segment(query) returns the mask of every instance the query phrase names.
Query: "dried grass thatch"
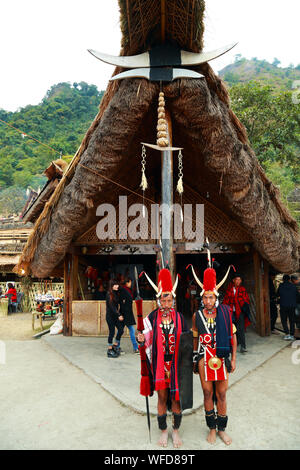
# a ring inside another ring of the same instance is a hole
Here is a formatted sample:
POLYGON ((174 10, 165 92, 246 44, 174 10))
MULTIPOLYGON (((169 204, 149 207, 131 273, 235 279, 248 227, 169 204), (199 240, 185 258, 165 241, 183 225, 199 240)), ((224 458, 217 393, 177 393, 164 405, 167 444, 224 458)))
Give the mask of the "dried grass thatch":
MULTIPOLYGON (((206 78, 199 80, 179 80, 164 87, 167 104, 173 123, 174 144, 184 146, 185 164, 185 182, 204 195, 208 188, 215 205, 236 218, 251 235, 259 252, 278 270, 284 272, 293 272, 299 269, 299 233, 296 223, 280 200, 277 190, 265 175, 249 145, 245 128, 230 109, 228 93, 224 84, 214 73, 207 63, 197 68, 206 78), (222 183, 222 195, 220 196, 220 179, 222 183)), ((35 276, 44 277, 62 260, 71 242, 82 229, 88 228, 94 208, 101 200, 107 202, 117 195, 115 189, 105 178, 99 178, 95 173, 102 174, 133 189, 138 188, 140 183, 140 141, 155 142, 156 106, 159 86, 142 79, 126 80, 120 82, 110 82, 102 100, 98 114, 58 186, 39 218, 23 252, 17 271, 31 271, 35 276)), ((161 4, 150 0, 132 1, 119 0, 123 35, 122 54, 133 54, 144 49, 147 42, 147 32, 153 32, 158 25, 159 15, 154 4, 161 4)), ((182 47, 191 50, 200 49, 202 44, 202 23, 196 28, 204 5, 202 1, 191 1, 171 0, 165 3, 177 14, 183 8, 189 21, 186 37, 181 31, 180 42, 171 26, 167 27, 167 34, 175 37, 182 47), (196 11, 200 16, 195 20, 196 11)), ((160 155, 150 151, 147 171, 155 173, 160 166, 160 155)), ((165 23, 170 25, 170 16, 165 23)))
POLYGON ((164 28, 165 40, 175 41, 181 48, 197 52, 203 49, 204 20, 205 0, 119 0, 120 14, 120 22, 122 34, 122 41, 121 45, 125 55, 134 54, 147 49, 161 39, 161 33, 164 28))

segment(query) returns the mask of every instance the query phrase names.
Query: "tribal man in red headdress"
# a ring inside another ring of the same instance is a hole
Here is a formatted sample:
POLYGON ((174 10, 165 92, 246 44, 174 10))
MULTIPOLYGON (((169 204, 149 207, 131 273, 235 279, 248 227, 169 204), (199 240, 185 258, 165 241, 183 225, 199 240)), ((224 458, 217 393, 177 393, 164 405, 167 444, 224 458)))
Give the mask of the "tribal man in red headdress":
POLYGON ((232 283, 230 283, 226 291, 225 296, 222 303, 228 305, 231 309, 231 313, 233 321, 237 329, 237 340, 240 347, 240 352, 243 353, 247 352, 246 346, 245 333, 246 328, 250 325, 250 310, 249 308, 250 302, 248 294, 245 288, 242 284, 242 279, 241 274, 235 273, 232 279, 232 283))
POLYGON ((228 419, 227 414, 226 394, 228 386, 228 372, 234 372, 236 365, 236 351, 237 347, 236 334, 236 330, 231 318, 230 309, 227 305, 218 305, 218 290, 225 281, 228 275, 230 266, 223 281, 217 285, 216 280, 216 273, 211 264, 210 253, 208 249, 208 255, 209 266, 204 272, 203 285, 198 279, 192 266, 193 273, 196 281, 202 289, 201 295, 203 307, 193 314, 193 324, 194 352, 193 354, 194 372, 199 375, 204 396, 204 403, 206 422, 210 430, 207 439, 209 443, 215 444, 217 432, 226 445, 230 445, 232 441, 225 431, 228 419), (217 412, 215 414, 214 403, 216 402, 217 412), (231 360, 228 358, 231 353, 231 360))
MULTIPOLYGON (((168 437, 167 420, 167 409, 171 408, 173 416, 173 425, 172 438, 174 447, 179 448, 182 444, 179 434, 179 429, 181 422, 183 409, 193 406, 191 402, 184 408, 183 402, 180 393, 180 382, 178 370, 178 359, 180 354, 179 345, 183 332, 188 331, 184 318, 181 314, 174 309, 174 304, 175 292, 178 281, 178 276, 174 288, 172 284, 171 275, 169 269, 162 269, 159 274, 158 283, 158 288, 146 274, 148 280, 157 293, 158 308, 149 314, 144 320, 144 331, 138 335, 138 342, 145 342, 148 368, 150 381, 151 393, 157 390, 158 400, 158 424, 161 434, 158 444, 163 447, 167 446, 168 437)), ((192 348, 190 364, 192 378, 192 348)))

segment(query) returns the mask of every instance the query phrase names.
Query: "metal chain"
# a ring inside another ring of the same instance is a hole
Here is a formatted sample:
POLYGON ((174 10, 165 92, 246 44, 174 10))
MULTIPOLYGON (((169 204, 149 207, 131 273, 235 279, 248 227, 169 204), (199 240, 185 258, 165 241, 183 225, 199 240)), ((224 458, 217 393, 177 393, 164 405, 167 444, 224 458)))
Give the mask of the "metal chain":
POLYGON ((183 151, 179 150, 178 159, 178 176, 179 178, 183 178, 183 157, 182 152, 183 151))
POLYGON ((145 172, 146 160, 146 149, 144 145, 142 147, 142 159, 141 163, 142 167, 142 172, 145 172))

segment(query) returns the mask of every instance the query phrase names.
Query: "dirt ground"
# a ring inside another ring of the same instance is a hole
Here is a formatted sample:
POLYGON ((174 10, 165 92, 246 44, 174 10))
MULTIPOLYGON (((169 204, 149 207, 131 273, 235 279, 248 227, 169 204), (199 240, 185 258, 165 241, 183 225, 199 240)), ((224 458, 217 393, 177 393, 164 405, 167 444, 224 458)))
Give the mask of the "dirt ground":
MULTIPOLYGON (((21 341, 32 340, 32 336, 40 330, 40 325, 39 320, 35 320, 35 330, 32 330, 32 313, 14 313, 9 315, 6 317, 0 317, 0 339, 5 341, 8 340, 16 340, 21 341)), ((44 321, 43 324, 44 329, 50 327, 54 320, 50 321, 44 321)))
MULTIPOLYGON (((64 449, 157 450, 158 432, 156 418, 151 417, 151 426, 152 444, 149 443, 146 418, 122 405, 81 370, 71 364, 53 349, 42 339, 32 340, 31 314, 17 314, 7 318, 0 318, 0 339, 6 344, 6 364, 0 364, 0 449, 64 449)), ((300 363, 291 359, 296 350, 288 346, 229 388, 227 395, 228 405, 228 432, 234 440, 228 449, 219 439, 213 447, 206 442, 207 431, 203 408, 191 415, 183 417, 181 432, 184 442, 182 450, 299 450, 300 446, 300 363)), ((193 393, 202 393, 200 386, 193 393)), ((170 440, 168 450, 173 450, 170 440)), ((171 427, 171 417, 168 417, 169 426, 171 427)), ((157 400, 155 395, 151 400, 157 400)))

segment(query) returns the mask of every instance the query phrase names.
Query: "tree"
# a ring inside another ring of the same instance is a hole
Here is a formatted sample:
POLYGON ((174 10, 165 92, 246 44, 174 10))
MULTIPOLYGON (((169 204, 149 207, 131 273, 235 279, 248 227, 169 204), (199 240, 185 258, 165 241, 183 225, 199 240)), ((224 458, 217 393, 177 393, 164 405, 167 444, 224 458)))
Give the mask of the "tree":
POLYGON ((230 93, 232 101, 232 107, 235 112, 247 129, 250 142, 263 166, 267 161, 278 162, 291 168, 293 172, 294 179, 299 178, 300 170, 300 160, 299 156, 300 138, 299 129, 300 119, 297 105, 293 105, 292 92, 287 92, 275 93, 271 86, 252 81, 246 84, 239 84, 235 85, 230 89, 230 93))
POLYGON ((278 58, 274 58, 274 60, 272 64, 273 65, 276 67, 278 67, 281 63, 281 62, 278 58))
POLYGON ((256 154, 268 177, 280 190, 283 199, 293 215, 299 220, 299 214, 294 211, 292 204, 288 202, 288 197, 295 188, 300 185, 300 125, 299 106, 293 104, 291 92, 284 92, 276 93, 271 85, 263 85, 257 82, 250 82, 246 84, 235 84, 230 90, 233 109, 246 128, 250 142, 256 154))
POLYGON ((29 185, 34 186, 41 178, 44 170, 52 160, 59 158, 61 152, 68 155, 74 155, 91 123, 97 113, 103 93, 99 91, 95 85, 90 85, 84 82, 71 84, 64 82, 52 86, 47 92, 41 103, 36 106, 29 105, 14 113, 9 113, 0 109, 0 119, 10 124, 43 143, 51 147, 54 151, 27 137, 22 137, 21 133, 4 124, 0 124, 0 190, 15 184, 25 188, 29 185))
POLYGON ((15 186, 11 186, 11 187, 4 190, 0 192, 0 214, 6 217, 15 214, 19 214, 23 208, 25 204, 26 200, 26 191, 23 189, 15 186))

